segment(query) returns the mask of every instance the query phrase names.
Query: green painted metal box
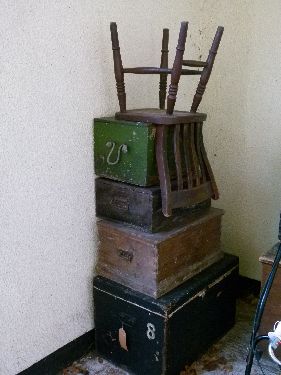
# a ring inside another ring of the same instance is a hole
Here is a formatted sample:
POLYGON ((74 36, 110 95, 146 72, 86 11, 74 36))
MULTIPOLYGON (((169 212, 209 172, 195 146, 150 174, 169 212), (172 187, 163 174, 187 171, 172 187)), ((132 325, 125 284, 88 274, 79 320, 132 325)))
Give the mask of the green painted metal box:
MULTIPOLYGON (((112 118, 98 118, 94 120, 94 162, 96 175, 115 180, 141 186, 151 186, 159 183, 157 168, 155 150, 155 144, 156 126, 151 123, 123 121, 112 118)), ((172 151, 172 138, 168 136, 168 158, 172 151)), ((175 170, 175 166, 171 157, 169 161, 171 171, 175 170)))

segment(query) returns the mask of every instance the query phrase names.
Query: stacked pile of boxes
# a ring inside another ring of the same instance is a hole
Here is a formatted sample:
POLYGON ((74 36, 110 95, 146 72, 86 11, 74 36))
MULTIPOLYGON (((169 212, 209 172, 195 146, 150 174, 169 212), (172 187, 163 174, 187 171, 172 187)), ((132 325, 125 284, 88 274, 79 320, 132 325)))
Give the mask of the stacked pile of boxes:
POLYGON ((123 68, 120 51, 116 23, 111 23, 111 30, 115 73, 120 109, 114 118, 97 118, 94 123, 94 150, 96 181, 96 208, 99 245, 94 290, 96 345, 98 353, 132 373, 142 375, 176 375, 198 357, 215 340, 224 334, 234 324, 235 312, 235 289, 238 273, 238 258, 222 252, 220 237, 223 211, 211 207, 210 197, 218 198, 215 182, 203 143, 202 128, 206 115, 195 113, 203 95, 212 67, 223 29, 219 27, 206 62, 183 59, 187 28, 187 22, 182 22, 173 70, 165 67, 163 53, 167 53, 167 28, 163 33, 161 68, 123 68), (126 98, 123 73, 140 73, 149 74, 153 71, 160 74, 160 109, 126 110, 126 98), (173 111, 179 78, 183 74, 202 74, 190 112, 173 111), (172 75, 167 102, 167 112, 163 107, 163 95, 166 91, 163 73, 172 75), (183 65, 203 68, 203 72, 181 69, 183 65))
POLYGON ((100 177, 96 179, 96 207, 99 244, 98 247, 97 276, 94 281, 94 296, 96 339, 96 348, 99 353, 112 361, 136 374, 176 374, 206 349, 212 342, 223 334, 234 324, 235 308, 235 287, 238 270, 238 258, 222 253, 220 241, 222 210, 210 207, 210 199, 192 207, 176 209, 171 217, 165 217, 161 210, 161 191, 157 183, 157 173, 154 144, 155 125, 147 123, 120 121, 113 118, 95 119, 94 130, 95 156, 95 173, 100 177))

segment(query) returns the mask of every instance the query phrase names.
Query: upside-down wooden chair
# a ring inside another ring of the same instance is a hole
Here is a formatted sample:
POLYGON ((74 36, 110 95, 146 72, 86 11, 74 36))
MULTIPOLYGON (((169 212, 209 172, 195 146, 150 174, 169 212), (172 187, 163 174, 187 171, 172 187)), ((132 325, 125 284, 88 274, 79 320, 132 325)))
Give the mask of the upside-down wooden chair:
POLYGON ((183 60, 188 26, 187 22, 181 23, 176 53, 172 69, 168 68, 168 53, 169 29, 163 29, 161 60, 160 67, 149 67, 123 68, 118 37, 117 26, 114 22, 110 24, 115 76, 120 112, 116 113, 115 118, 121 120, 150 122, 156 125, 156 156, 162 199, 162 211, 165 216, 171 216, 173 208, 189 207, 210 198, 218 199, 219 195, 217 187, 211 167, 209 163, 203 141, 202 128, 206 115, 196 112, 201 101, 212 70, 215 58, 223 32, 223 27, 218 27, 206 61, 183 60), (145 74, 160 74, 159 95, 159 109, 151 109, 147 108, 130 110, 126 110, 126 98, 124 78, 124 73, 145 74), (179 82, 181 75, 201 75, 199 83, 194 96, 190 111, 174 111, 179 82), (167 126, 173 127, 173 149, 176 168, 176 184, 172 179, 168 164, 167 149, 167 126), (171 81, 168 92, 166 111, 165 106, 168 74, 171 74, 171 81), (192 67, 198 69, 187 69, 182 66, 192 67))

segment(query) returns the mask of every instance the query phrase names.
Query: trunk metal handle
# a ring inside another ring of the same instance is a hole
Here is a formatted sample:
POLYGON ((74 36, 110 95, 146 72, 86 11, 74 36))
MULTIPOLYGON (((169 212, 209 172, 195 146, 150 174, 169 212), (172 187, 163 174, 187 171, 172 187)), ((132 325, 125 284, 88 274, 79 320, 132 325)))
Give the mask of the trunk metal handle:
POLYGON ((127 198, 119 197, 113 197, 110 201, 111 205, 117 209, 121 211, 129 211, 129 203, 127 198))
POLYGON ((132 262, 133 258, 133 252, 127 250, 121 249, 117 249, 119 257, 130 263, 132 262))
POLYGON ((128 146, 125 144, 121 144, 118 149, 117 156, 116 160, 114 161, 110 161, 111 156, 115 148, 116 144, 117 143, 109 141, 106 143, 106 147, 111 148, 108 155, 106 160, 109 165, 116 165, 120 161, 121 153, 121 152, 125 154, 128 152, 128 146))

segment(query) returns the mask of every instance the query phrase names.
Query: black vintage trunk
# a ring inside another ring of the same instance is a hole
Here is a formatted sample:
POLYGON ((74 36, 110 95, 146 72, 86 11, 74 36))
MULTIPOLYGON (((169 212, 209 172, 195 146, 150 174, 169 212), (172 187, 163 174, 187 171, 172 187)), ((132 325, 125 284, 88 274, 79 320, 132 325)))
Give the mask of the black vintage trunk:
POLYGON ((159 186, 151 187, 140 187, 118 182, 103 178, 96 178, 96 212, 97 216, 115 220, 129 224, 145 231, 154 233, 160 231, 167 230, 178 227, 185 224, 189 214, 201 209, 210 207, 210 200, 207 200, 192 207, 184 209, 174 209, 172 217, 165 217, 162 212, 161 197, 161 191, 159 186))
POLYGON ((185 365, 192 362, 209 347, 212 342, 221 336, 233 326, 235 317, 235 287, 237 283, 238 269, 238 258, 230 255, 225 255, 223 259, 159 299, 155 299, 125 287, 110 280, 99 276, 94 279, 94 294, 96 341, 96 348, 99 353, 125 369, 137 375, 178 375, 185 365), (126 341, 128 352, 119 345, 118 331, 122 326, 126 333, 126 341))

